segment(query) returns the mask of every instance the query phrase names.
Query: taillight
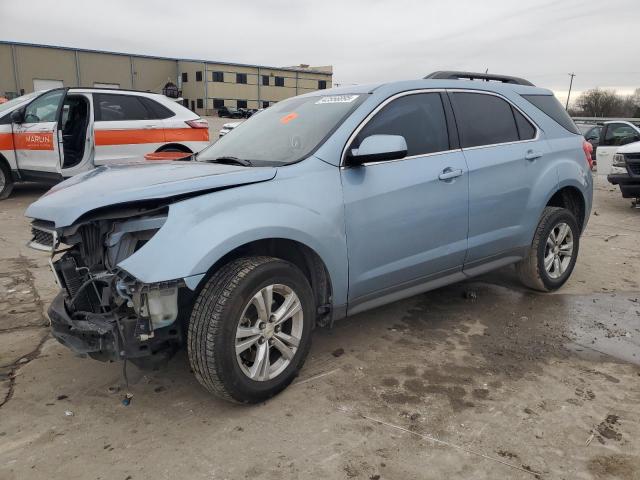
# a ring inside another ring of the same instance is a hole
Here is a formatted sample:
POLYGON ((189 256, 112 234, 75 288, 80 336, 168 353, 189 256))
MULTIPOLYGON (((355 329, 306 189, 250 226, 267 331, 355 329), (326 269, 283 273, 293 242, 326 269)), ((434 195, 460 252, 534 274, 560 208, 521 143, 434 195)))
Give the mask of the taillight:
POLYGON ((186 121, 184 122, 192 128, 199 129, 208 129, 209 126, 207 120, 203 119, 199 119, 186 121))
POLYGON ((592 155, 593 151, 593 147, 590 143, 585 140, 583 140, 583 149, 590 171, 593 167, 593 160, 592 155))

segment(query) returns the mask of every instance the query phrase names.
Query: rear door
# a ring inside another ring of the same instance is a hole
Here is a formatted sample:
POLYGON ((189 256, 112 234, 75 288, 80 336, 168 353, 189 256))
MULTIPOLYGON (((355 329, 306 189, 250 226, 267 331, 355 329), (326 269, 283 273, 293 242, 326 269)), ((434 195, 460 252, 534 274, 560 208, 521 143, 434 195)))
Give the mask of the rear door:
POLYGON ((27 179, 38 179, 57 178, 60 174, 60 143, 58 126, 61 106, 66 94, 66 89, 56 89, 43 94, 24 107, 24 121, 20 124, 13 124, 13 142, 15 147, 17 166, 23 176, 27 179))
POLYGON ((451 91, 450 94, 460 135, 461 146, 469 168, 469 233, 467 257, 465 261, 465 270, 470 270, 490 259, 507 262, 517 248, 530 242, 527 218, 538 218, 539 212, 529 211, 529 200, 532 187, 549 158, 544 155, 549 152, 546 142, 540 138, 536 127, 522 112, 501 96, 487 92, 451 91))
POLYGON ((93 96, 94 115, 95 153, 94 164, 99 165, 114 163, 120 163, 143 158, 145 154, 155 151, 165 143, 164 128, 163 122, 145 103, 145 98, 139 95, 95 92, 93 96))
POLYGON ((607 123, 603 128, 601 133, 600 140, 596 153, 597 167, 598 174, 603 175, 608 175, 611 171, 613 156, 619 147, 633 142, 640 141, 640 133, 635 127, 629 124, 620 122, 607 123))

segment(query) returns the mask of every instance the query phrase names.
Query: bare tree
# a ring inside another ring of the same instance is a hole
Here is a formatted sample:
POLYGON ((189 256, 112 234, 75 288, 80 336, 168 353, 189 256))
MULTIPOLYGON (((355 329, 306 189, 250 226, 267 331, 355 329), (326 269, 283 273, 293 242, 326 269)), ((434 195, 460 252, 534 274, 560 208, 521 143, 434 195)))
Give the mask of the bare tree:
POLYGON ((640 88, 635 90, 633 94, 626 96, 619 95, 613 90, 605 90, 597 88, 586 91, 580 95, 574 104, 569 110, 570 114, 574 116, 603 117, 640 117, 640 88))

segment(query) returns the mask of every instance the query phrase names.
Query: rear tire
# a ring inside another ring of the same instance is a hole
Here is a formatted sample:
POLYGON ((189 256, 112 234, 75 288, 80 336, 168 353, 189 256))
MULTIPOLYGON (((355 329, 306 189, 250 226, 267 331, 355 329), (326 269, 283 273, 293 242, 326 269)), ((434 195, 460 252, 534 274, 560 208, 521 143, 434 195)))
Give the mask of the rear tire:
POLYGON ((13 189, 14 184, 10 169, 0 160, 0 200, 3 200, 9 197, 13 189))
POLYGON ((572 212, 566 209, 557 207, 546 207, 542 214, 538 225, 528 254, 523 260, 516 264, 516 271, 522 283, 526 286, 535 290, 547 292, 560 288, 569 278, 575 265, 579 249, 580 230, 572 212))
POLYGON ((263 256, 239 258, 222 267, 207 281, 195 301, 188 329, 188 354, 191 366, 199 382, 213 394, 230 401, 240 403, 258 403, 272 397, 288 386, 297 375, 305 360, 311 345, 311 331, 314 325, 315 304, 312 290, 304 274, 293 264, 276 258, 263 256))

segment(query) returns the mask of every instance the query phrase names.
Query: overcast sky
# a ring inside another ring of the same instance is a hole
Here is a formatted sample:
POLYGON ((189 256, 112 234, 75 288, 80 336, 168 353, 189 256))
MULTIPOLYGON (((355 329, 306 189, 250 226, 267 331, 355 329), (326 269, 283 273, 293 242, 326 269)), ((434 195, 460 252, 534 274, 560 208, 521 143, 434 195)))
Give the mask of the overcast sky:
POLYGON ((334 66, 334 82, 343 84, 376 82, 420 77, 435 70, 452 69, 495 72, 525 77, 538 85, 553 89, 563 101, 566 96, 570 72, 576 72, 574 88, 577 92, 595 87, 614 88, 622 94, 640 87, 640 63, 636 33, 640 24, 640 0, 246 0, 242 1, 184 0, 177 1, 153 0, 32 0, 28 2, 0 0, 0 39, 113 51, 280 66, 303 63, 334 66))

